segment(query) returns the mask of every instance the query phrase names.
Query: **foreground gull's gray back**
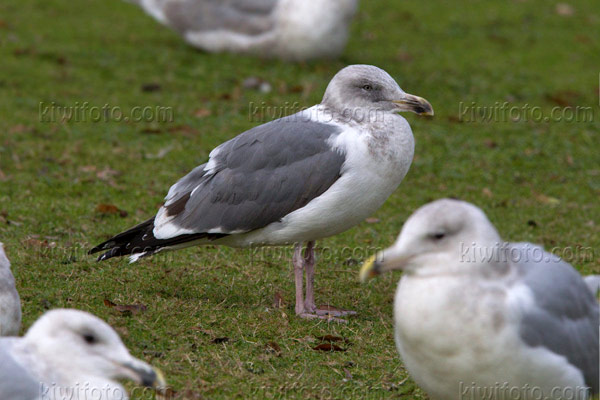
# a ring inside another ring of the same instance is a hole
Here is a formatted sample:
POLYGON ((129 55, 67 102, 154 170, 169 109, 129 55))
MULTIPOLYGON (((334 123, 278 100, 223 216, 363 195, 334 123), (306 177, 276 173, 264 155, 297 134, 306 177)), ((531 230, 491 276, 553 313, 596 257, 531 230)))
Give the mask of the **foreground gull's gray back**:
POLYGON ((197 167, 171 187, 166 197, 164 205, 168 223, 182 230, 189 230, 195 232, 165 240, 157 240, 152 233, 157 216, 97 246, 92 251, 114 248, 101 256, 99 260, 130 253, 134 250, 152 252, 156 248, 174 246, 196 239, 217 239, 233 233, 243 233, 264 227, 303 207, 312 200, 325 192, 339 177, 345 159, 344 154, 331 148, 329 139, 338 135, 341 129, 333 125, 308 120, 296 114, 255 127, 222 144, 213 150, 210 162, 197 167), (130 241, 125 248, 117 244, 125 240, 130 241), (141 230, 147 234, 140 235, 141 230))
POLYGON ((207 175, 198 167, 174 186, 166 204, 167 213, 174 217, 171 222, 185 229, 208 232, 246 232, 263 227, 306 205, 309 201, 319 196, 339 178, 341 168, 345 158, 343 154, 331 149, 327 141, 342 131, 333 125, 304 120, 296 114, 255 127, 216 148, 211 173, 207 175))
POLYGON ((0 399, 5 400, 31 400, 38 399, 40 392, 40 384, 14 359, 10 353, 11 346, 19 339, 9 338, 0 339, 0 399))
POLYGON ((10 268, 10 262, 5 254, 3 245, 0 241, 0 336, 14 336, 18 334, 21 323, 21 306, 19 296, 15 286, 15 280, 10 268))
POLYGON ((534 347, 542 346, 555 353, 563 356, 583 373, 586 384, 590 386, 595 394, 599 392, 599 345, 600 313, 598 303, 577 271, 569 264, 549 253, 543 251, 543 259, 533 257, 532 248, 537 247, 528 243, 514 243, 510 247, 518 249, 521 256, 518 260, 514 260, 522 276, 523 282, 533 293, 537 307, 531 309, 524 315, 520 329, 520 335, 527 344, 534 347))

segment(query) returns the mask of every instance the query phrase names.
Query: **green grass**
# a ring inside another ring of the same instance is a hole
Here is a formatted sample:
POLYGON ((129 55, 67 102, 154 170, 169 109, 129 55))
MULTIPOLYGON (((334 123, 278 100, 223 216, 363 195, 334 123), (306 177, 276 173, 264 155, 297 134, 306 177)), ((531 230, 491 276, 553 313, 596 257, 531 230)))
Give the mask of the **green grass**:
POLYGON ((457 196, 481 206, 505 239, 541 243, 548 248, 587 247, 593 254, 573 261, 582 273, 600 273, 600 111, 598 93, 600 66, 600 7, 596 0, 573 1, 574 16, 557 15, 554 1, 466 1, 461 6, 440 1, 407 2, 363 1, 352 28, 351 41, 342 59, 296 64, 198 52, 130 4, 116 0, 44 1, 23 0, 0 3, 0 240, 6 243, 23 301, 25 331, 47 308, 70 307, 91 311, 117 328, 132 353, 162 368, 181 398, 248 398, 427 398, 407 376, 394 347, 392 329, 392 297, 399 275, 390 275, 364 286, 357 282, 358 263, 368 251, 342 255, 341 248, 384 248, 394 240, 404 221, 419 205, 444 196, 457 196), (249 103, 278 106, 297 101, 302 107, 318 103, 329 80, 343 66, 356 63, 374 64, 387 70, 407 92, 426 97, 437 112, 433 120, 406 114, 416 137, 416 158, 403 184, 375 215, 381 222, 361 225, 319 244, 339 255, 317 265, 317 299, 359 311, 347 325, 301 320, 293 314, 293 275, 288 259, 272 255, 253 257, 250 251, 224 248, 193 248, 144 260, 132 266, 122 259, 97 264, 83 250, 154 214, 171 183, 206 159, 211 148, 258 123, 249 119, 249 103), (39 122, 39 104, 73 105, 87 101, 92 106, 161 106, 173 108, 173 123, 79 122, 39 122), (485 106, 496 102, 539 107, 547 115, 554 106, 592 106, 593 122, 459 122, 459 103, 470 104, 485 106), (348 339, 345 352, 314 352, 315 337, 329 334, 348 339), (132 316, 123 316, 102 304, 105 298, 121 304, 146 304, 148 311, 132 316), (275 89, 267 94, 241 87, 243 79, 254 76, 267 79, 275 89), (127 212, 127 216, 97 213, 96 206, 105 202, 127 212), (272 308, 273 297, 279 290, 288 304, 282 309, 272 308), (160 84, 159 91, 142 91, 143 84, 160 84), (278 343, 280 354, 268 350, 268 342, 278 343), (211 343, 216 337, 229 337, 227 343, 211 343))

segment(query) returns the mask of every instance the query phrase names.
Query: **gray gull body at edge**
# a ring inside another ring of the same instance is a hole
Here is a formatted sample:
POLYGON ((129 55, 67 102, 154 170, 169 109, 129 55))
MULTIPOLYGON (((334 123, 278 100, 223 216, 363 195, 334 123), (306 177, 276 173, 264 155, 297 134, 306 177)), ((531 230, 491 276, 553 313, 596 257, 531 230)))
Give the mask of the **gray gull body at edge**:
POLYGON ((10 262, 5 253, 3 244, 0 241, 0 336, 16 336, 19 331, 21 323, 21 307, 19 295, 15 286, 15 280, 10 268, 10 262))
POLYGON ((358 0, 208 0, 134 0, 138 5, 161 23, 170 27, 181 35, 191 45, 209 52, 223 52, 244 53, 267 57, 277 57, 288 60, 301 60, 336 57, 341 53, 347 41, 349 25, 356 10, 358 0))

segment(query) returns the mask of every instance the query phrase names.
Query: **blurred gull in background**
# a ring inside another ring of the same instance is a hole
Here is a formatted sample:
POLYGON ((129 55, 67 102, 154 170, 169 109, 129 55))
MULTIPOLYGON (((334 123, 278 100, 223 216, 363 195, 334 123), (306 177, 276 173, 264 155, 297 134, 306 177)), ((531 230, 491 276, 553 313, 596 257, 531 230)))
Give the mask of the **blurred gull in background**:
POLYGON ((200 49, 211 52, 221 52, 246 53, 266 57, 275 57, 287 60, 305 60, 319 58, 333 58, 341 54, 347 41, 349 25, 356 11, 358 0, 167 0, 131 0, 160 22, 181 34, 188 43, 200 49))

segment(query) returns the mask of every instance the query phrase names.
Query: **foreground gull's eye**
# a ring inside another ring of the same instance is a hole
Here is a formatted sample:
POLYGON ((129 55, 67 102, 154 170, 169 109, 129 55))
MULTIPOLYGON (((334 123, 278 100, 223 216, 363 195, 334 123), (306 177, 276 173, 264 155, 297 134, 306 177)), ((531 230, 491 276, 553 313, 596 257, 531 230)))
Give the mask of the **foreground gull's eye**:
POLYGON ((431 237, 436 240, 439 240, 445 237, 445 233, 443 232, 439 232, 432 234, 431 237))
POLYGON ((368 84, 366 84, 362 86, 362 89, 368 91, 372 90, 372 86, 368 84))
POLYGON ((87 334, 83 334, 83 338, 87 344, 93 344, 97 343, 97 339, 94 334, 89 333, 85 333, 87 334))

